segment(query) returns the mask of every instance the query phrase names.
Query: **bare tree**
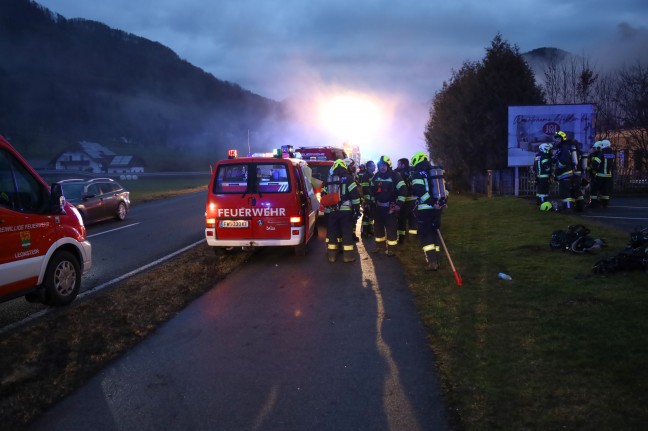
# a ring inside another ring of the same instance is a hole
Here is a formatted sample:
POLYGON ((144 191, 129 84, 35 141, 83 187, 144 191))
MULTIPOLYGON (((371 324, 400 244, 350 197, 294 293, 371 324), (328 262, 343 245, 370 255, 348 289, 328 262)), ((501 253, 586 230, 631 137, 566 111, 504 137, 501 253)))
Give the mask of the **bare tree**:
POLYGON ((593 95, 594 86, 598 79, 598 74, 591 68, 588 58, 572 57, 559 63, 552 62, 544 69, 544 81, 542 88, 549 103, 556 104, 590 103, 593 95))
POLYGON ((635 169, 644 172, 648 171, 648 67, 643 65, 639 61, 634 65, 622 68, 618 74, 618 84, 615 98, 619 109, 619 124, 624 129, 624 133, 629 148, 633 150, 633 158, 635 162, 635 169))

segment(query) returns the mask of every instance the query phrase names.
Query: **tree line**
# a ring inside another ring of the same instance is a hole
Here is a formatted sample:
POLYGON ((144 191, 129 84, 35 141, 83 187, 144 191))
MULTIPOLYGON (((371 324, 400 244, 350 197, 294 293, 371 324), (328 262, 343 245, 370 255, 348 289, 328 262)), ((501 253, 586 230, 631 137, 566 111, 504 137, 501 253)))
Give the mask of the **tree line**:
POLYGON ((636 167, 643 172, 648 172, 648 68, 640 62, 606 73, 596 71, 587 59, 572 57, 562 61, 552 60, 545 68, 540 83, 517 46, 512 45, 497 33, 481 61, 466 61, 459 70, 453 72, 451 77, 434 96, 425 132, 426 144, 434 161, 444 166, 455 187, 467 188, 472 177, 488 170, 501 170, 507 167, 508 106, 515 105, 568 104, 591 103, 597 104, 597 136, 609 137, 622 129, 634 153, 636 167))

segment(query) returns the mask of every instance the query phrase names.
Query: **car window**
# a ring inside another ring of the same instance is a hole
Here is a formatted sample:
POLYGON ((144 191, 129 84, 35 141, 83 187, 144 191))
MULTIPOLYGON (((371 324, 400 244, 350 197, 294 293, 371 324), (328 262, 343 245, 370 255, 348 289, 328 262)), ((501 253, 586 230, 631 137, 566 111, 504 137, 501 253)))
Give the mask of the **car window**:
POLYGON ((229 164, 219 166, 213 186, 213 193, 221 194, 234 193, 244 193, 247 189, 249 164, 229 164))
POLYGON ((14 210, 29 213, 40 213, 44 211, 47 205, 47 199, 48 193, 46 188, 20 163, 14 157, 14 156, 3 150, 0 154, 0 205, 10 208, 14 210))
POLYGON ((101 190, 99 186, 99 184, 92 184, 88 186, 87 190, 86 195, 94 195, 96 196, 101 195, 101 190))
POLYGON ((67 200, 78 200, 82 199, 83 195, 83 191, 84 185, 83 183, 61 183, 63 194, 67 200))
POLYGON ((256 173, 257 183, 257 191, 262 194, 265 193, 286 193, 290 191, 290 186, 288 178, 287 164, 281 164, 271 163, 265 164, 258 164, 256 173))

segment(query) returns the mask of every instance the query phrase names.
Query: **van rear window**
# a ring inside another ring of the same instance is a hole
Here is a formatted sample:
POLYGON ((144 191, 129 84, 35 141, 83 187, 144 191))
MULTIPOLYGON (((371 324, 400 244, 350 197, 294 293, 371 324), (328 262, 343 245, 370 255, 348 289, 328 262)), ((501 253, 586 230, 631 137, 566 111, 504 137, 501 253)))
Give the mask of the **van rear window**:
POLYGON ((288 172, 286 164, 280 163, 266 163, 250 164, 244 163, 242 164, 226 164, 219 166, 213 186, 213 193, 218 194, 232 194, 257 193, 261 194, 272 193, 287 193, 291 190, 288 172), (248 183, 252 183, 250 188, 248 188, 248 183), (249 181, 254 178, 257 181, 249 181))
POLYGON ((232 193, 245 193, 247 189, 248 173, 249 168, 248 164, 228 164, 219 167, 213 187, 213 193, 223 194, 232 193))
POLYGON ((287 169, 285 164, 259 164, 256 166, 257 172, 257 184, 256 188, 258 193, 286 193, 290 191, 290 186, 287 169))

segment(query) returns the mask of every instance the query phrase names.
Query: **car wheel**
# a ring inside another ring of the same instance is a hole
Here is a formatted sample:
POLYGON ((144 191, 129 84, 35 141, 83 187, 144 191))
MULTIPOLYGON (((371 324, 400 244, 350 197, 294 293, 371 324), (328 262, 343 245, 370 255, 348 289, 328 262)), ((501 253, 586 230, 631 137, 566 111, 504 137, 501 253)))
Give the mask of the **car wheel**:
POLYGON ((125 203, 121 202, 120 202, 118 206, 116 217, 116 219, 122 221, 126 218, 127 210, 125 203))
POLYGON ((54 254, 48 265, 43 283, 45 290, 45 303, 48 305, 60 306, 69 304, 75 299, 79 291, 81 282, 81 268, 78 260, 72 253, 65 251, 59 251, 54 254))

